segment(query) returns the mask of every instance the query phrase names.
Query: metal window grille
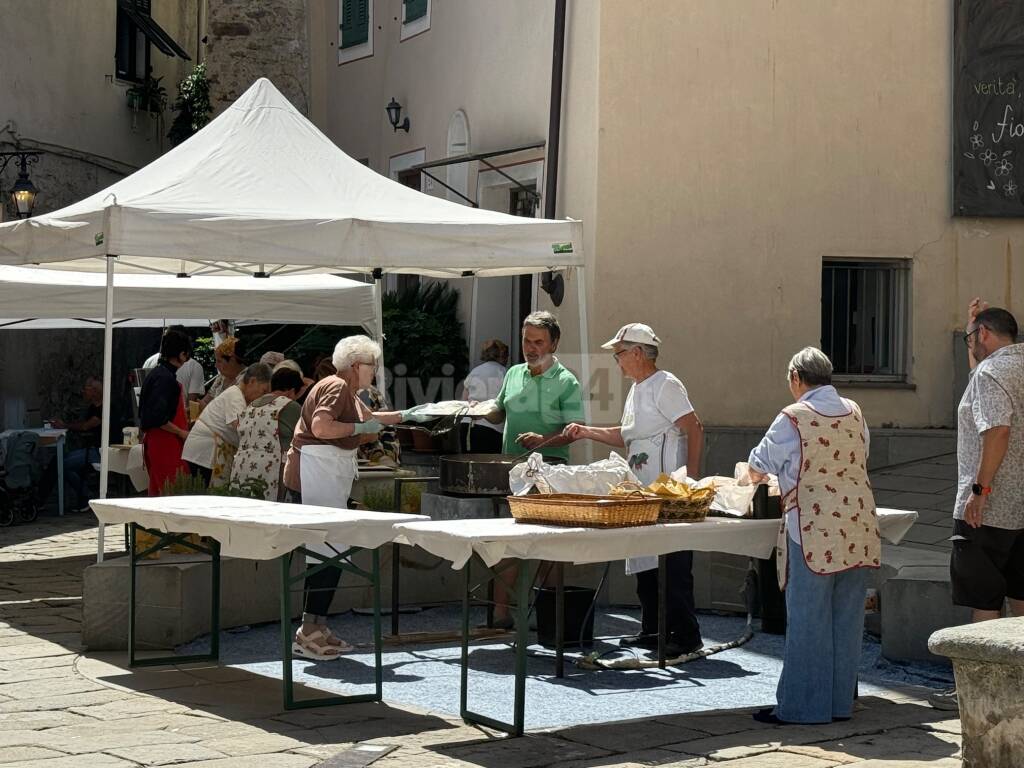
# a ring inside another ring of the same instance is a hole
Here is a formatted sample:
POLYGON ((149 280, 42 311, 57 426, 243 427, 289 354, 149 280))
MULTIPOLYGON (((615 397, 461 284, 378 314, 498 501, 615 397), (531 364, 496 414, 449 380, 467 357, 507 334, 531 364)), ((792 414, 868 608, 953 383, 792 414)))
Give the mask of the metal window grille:
POLYGON ((907 260, 879 260, 861 261, 825 259, 822 268, 821 329, 822 349, 832 360, 835 375, 851 379, 870 381, 907 381, 909 368, 910 316, 910 266, 907 260))

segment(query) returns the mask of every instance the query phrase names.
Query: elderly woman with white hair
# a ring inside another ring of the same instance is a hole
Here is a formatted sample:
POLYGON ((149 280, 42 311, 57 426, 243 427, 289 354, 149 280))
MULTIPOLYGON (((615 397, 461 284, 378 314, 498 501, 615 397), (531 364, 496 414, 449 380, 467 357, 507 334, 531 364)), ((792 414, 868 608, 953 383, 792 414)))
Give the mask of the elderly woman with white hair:
POLYGON ((832 365, 825 353, 809 346, 793 356, 788 367, 788 386, 795 403, 783 409, 749 458, 750 478, 759 483, 770 473, 778 477, 785 512, 779 534, 777 559, 780 587, 785 590, 788 621, 782 674, 777 689, 777 707, 760 710, 753 718, 769 724, 815 724, 848 719, 852 715, 862 643, 867 569, 880 566, 880 539, 874 500, 866 469, 870 433, 857 403, 841 397, 831 383, 832 365))
MULTIPOLYGON (((361 444, 375 441, 383 424, 396 424, 404 419, 423 420, 412 411, 372 412, 358 399, 358 392, 372 384, 381 358, 381 349, 378 343, 363 334, 344 338, 337 343, 331 361, 336 373, 323 377, 310 388, 301 409, 285 462, 283 482, 296 501, 317 506, 346 508, 357 471, 357 449, 361 444)), ((318 660, 332 660, 353 647, 333 634, 327 624, 327 616, 341 573, 337 567, 328 567, 307 578, 305 584, 305 605, 301 625, 294 638, 293 652, 297 655, 318 660)), ((346 545, 334 543, 327 547, 309 548, 330 558, 347 549, 346 545)))
MULTIPOLYGON (((335 347, 332 360, 336 373, 325 377, 311 387, 306 398, 286 457, 283 482, 296 498, 307 504, 346 509, 357 470, 357 449, 361 443, 374 440, 382 425, 357 396, 358 391, 372 384, 381 356, 381 346, 367 336, 357 335, 341 339, 335 347)), ((336 659, 340 653, 351 649, 350 645, 332 634, 327 624, 327 616, 341 573, 338 568, 330 566, 307 578, 305 584, 305 604, 302 623, 294 638, 293 653, 318 660, 336 659)), ((332 547, 316 551, 332 557, 346 548, 335 543, 332 547)))

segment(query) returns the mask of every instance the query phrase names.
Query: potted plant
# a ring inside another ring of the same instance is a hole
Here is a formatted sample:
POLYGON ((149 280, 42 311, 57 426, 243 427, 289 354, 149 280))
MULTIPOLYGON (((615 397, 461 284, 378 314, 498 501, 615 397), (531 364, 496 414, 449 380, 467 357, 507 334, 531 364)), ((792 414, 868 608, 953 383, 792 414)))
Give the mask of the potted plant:
POLYGON ((143 81, 132 86, 126 91, 126 97, 129 108, 134 112, 143 111, 148 112, 150 116, 155 118, 161 115, 166 108, 167 102, 166 89, 160 84, 161 78, 154 78, 148 73, 143 81))
MULTIPOLYGON (((458 316, 459 292, 445 281, 436 281, 426 284, 416 284, 399 291, 385 293, 382 300, 385 341, 384 349, 385 361, 393 373, 391 402, 397 406, 419 405, 421 400, 433 401, 454 398, 455 384, 464 378, 468 370, 468 351, 463 324, 458 316)), ((411 430, 413 448, 419 450, 436 450, 439 441, 418 430, 411 430)))

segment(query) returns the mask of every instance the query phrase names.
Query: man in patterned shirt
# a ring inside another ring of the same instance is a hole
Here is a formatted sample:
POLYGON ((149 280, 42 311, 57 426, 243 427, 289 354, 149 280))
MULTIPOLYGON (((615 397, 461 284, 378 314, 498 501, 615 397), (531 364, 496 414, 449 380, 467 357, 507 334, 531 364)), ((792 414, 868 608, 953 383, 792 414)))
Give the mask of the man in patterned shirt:
MULTIPOLYGON (((1018 325, 1013 316, 1004 309, 990 308, 977 298, 970 303, 964 337, 973 370, 958 409, 958 489, 955 503, 953 545, 950 567, 953 603, 972 608, 974 622, 999 618, 1006 600, 1013 615, 1024 616, 1024 344, 1017 344, 1018 325)), ((931 697, 933 705, 945 709, 956 709, 955 691, 931 697)))

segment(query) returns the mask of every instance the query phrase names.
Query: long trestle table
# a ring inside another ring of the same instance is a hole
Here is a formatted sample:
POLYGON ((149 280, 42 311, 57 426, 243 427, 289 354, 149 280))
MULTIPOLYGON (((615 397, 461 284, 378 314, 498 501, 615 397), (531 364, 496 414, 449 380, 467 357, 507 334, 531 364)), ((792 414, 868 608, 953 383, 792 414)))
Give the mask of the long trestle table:
POLYGON ((135 667, 219 660, 220 555, 259 560, 279 559, 281 572, 281 641, 284 707, 290 709, 363 701, 380 701, 382 697, 382 651, 379 547, 394 540, 396 524, 429 520, 421 515, 348 510, 217 496, 180 496, 166 497, 94 500, 90 503, 101 524, 129 524, 130 587, 129 606, 129 665, 135 667), (309 576, 331 566, 353 574, 369 583, 373 590, 375 666, 375 693, 295 700, 292 681, 291 587, 309 576), (136 599, 136 569, 153 563, 146 556, 174 545, 180 545, 211 558, 211 637, 209 654, 137 658, 135 643, 136 599), (372 564, 369 570, 356 566, 351 557, 361 550, 370 550, 372 564), (139 530, 157 537, 155 542, 137 552, 136 540, 139 530), (312 550, 330 542, 345 542, 345 548, 326 555, 312 550), (293 555, 304 557, 304 567, 296 576, 290 572, 293 555), (195 542, 188 534, 204 537, 205 541, 195 542))
MULTIPOLYGON (((528 621, 527 611, 530 574, 536 562, 582 564, 612 561, 646 555, 659 557, 659 618, 664 616, 665 555, 682 550, 723 552, 762 559, 769 558, 776 543, 779 521, 712 517, 697 523, 671 523, 612 529, 561 527, 519 523, 510 518, 398 523, 394 542, 418 547, 451 562, 454 569, 464 572, 460 697, 460 713, 463 719, 520 736, 524 732, 526 664, 528 621), (516 646, 513 697, 513 722, 506 723, 468 709, 468 695, 470 562, 475 554, 491 570, 506 558, 522 561, 516 579, 516 646)), ((917 512, 879 508, 878 514, 882 538, 897 544, 918 517, 917 512)), ((658 656, 662 667, 665 661, 665 622, 660 620, 658 656)), ((560 620, 555 631, 561 657, 562 626, 560 620)), ((560 617, 560 595, 556 593, 556 621, 560 617)), ((561 578, 555 588, 561 593, 561 578)))

